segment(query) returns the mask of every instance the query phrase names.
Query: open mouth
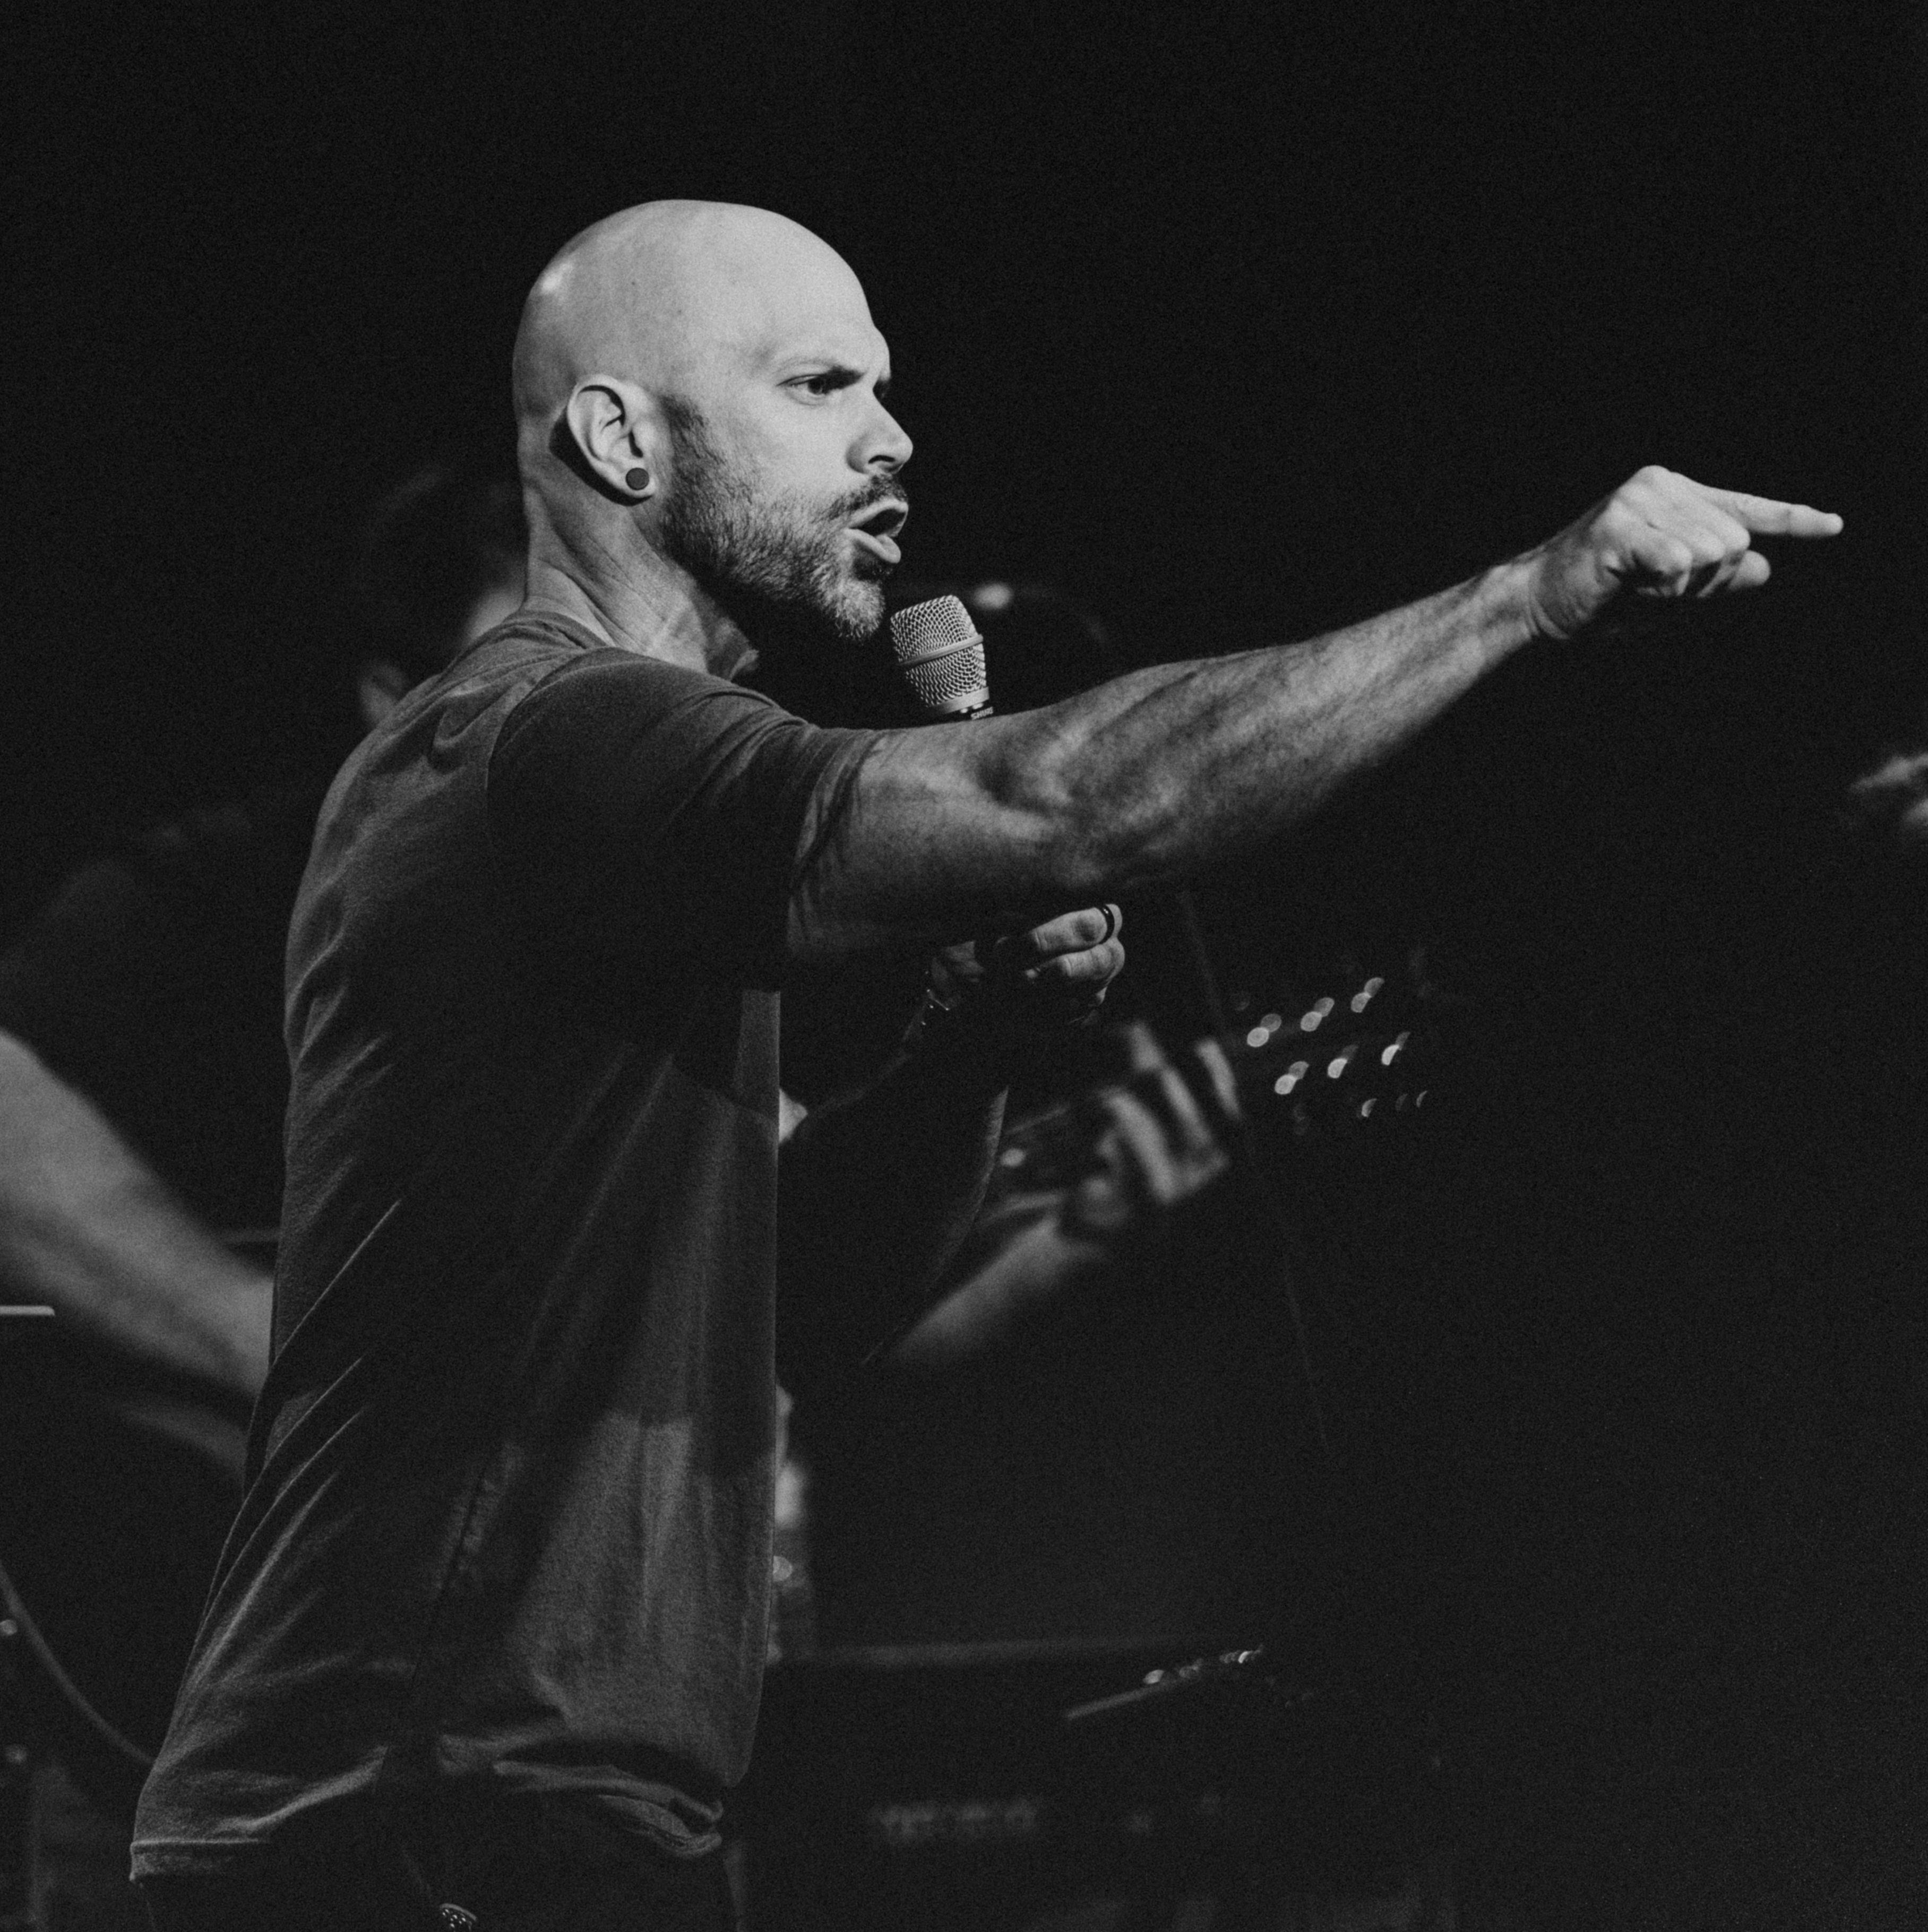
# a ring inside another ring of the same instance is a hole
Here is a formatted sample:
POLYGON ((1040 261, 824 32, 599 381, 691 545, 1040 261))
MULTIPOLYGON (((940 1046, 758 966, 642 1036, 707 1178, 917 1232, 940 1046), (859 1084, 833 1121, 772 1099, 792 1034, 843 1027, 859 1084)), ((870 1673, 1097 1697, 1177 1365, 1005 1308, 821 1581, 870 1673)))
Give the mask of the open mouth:
POLYGON ((851 519, 848 526, 862 548, 867 548, 892 566, 900 560, 900 553, 894 538, 908 517, 908 504, 899 498, 888 498, 872 505, 851 519))

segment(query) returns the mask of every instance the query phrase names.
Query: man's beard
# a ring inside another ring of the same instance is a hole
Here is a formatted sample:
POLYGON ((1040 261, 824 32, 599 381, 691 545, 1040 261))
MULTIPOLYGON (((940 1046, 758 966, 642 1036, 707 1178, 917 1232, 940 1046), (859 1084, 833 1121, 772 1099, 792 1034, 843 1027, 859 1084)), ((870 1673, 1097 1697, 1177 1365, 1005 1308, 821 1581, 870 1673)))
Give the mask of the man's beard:
POLYGON ((878 478, 824 510, 811 511, 785 499, 758 502, 750 485, 718 447, 701 412, 686 403, 665 401, 665 412, 671 437, 675 472, 659 527, 664 551, 697 580, 739 624, 753 643, 761 644, 775 631, 851 644, 868 639, 881 626, 885 608, 882 582, 889 567, 858 545, 854 560, 844 534, 852 517, 880 501, 907 500, 893 478, 878 478))

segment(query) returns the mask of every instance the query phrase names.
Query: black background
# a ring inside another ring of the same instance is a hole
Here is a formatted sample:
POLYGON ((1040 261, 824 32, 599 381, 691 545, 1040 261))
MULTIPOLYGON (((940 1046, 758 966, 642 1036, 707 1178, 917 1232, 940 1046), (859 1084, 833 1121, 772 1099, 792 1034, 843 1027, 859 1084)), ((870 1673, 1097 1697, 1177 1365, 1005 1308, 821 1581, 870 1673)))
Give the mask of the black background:
POLYGON ((614 207, 666 194, 755 200, 815 226, 856 265, 895 354, 899 412, 916 439, 908 567, 928 578, 1011 572, 1066 586, 1146 660, 1307 634, 1428 590, 1550 533, 1643 461, 1842 512, 1842 538, 1776 556, 1768 591, 1659 634, 1516 660, 1383 779, 1298 846, 1209 884, 1207 921, 1233 981, 1308 990, 1340 952, 1382 958, 1422 940, 1472 1005, 1479 1054, 1458 1140, 1388 1196, 1336 1180, 1326 1218, 1377 1218, 1353 1264, 1431 1306, 1423 1322, 1386 1318, 1386 1372, 1449 1435, 1450 1532, 1423 1538, 1452 1620, 1479 1843, 1541 1923, 1907 1923, 1921 1845, 1918 1565, 1923 880, 1838 823, 1842 788, 1879 750, 1923 734, 1923 47, 1906 6, 1454 4, 866 8, 847 3, 263 7, 202 16, 75 1, 30 30, 10 231, 13 632, 4 721, 9 913, 111 831, 272 775, 313 739, 341 619, 341 562, 360 510, 419 452, 455 446, 507 461, 506 358, 523 290, 562 239, 614 207))

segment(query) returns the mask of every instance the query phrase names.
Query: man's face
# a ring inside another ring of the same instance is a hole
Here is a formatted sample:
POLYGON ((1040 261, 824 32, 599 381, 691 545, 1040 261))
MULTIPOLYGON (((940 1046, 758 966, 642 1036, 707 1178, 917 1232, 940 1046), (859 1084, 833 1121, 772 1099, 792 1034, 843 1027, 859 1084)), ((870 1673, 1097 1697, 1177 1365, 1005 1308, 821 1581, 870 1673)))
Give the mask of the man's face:
POLYGON ((887 354, 852 281, 794 305, 801 314, 758 317, 761 326, 725 345, 701 400, 663 398, 674 463, 660 528, 664 549, 754 632, 761 618, 852 643, 873 634, 884 618, 883 581, 899 561, 894 538, 908 511, 897 473, 911 446, 881 401, 888 380, 887 354))

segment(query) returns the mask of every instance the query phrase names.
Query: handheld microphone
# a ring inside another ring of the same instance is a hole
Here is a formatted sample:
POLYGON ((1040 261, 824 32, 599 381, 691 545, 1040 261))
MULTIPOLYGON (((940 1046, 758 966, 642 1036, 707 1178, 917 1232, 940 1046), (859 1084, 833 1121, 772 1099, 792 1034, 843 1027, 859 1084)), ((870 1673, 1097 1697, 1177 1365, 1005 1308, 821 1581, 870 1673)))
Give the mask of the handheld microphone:
POLYGON ((947 595, 899 610, 890 619, 895 659, 920 709, 933 721, 955 722, 978 718, 993 713, 983 640, 964 604, 956 596, 947 595))

